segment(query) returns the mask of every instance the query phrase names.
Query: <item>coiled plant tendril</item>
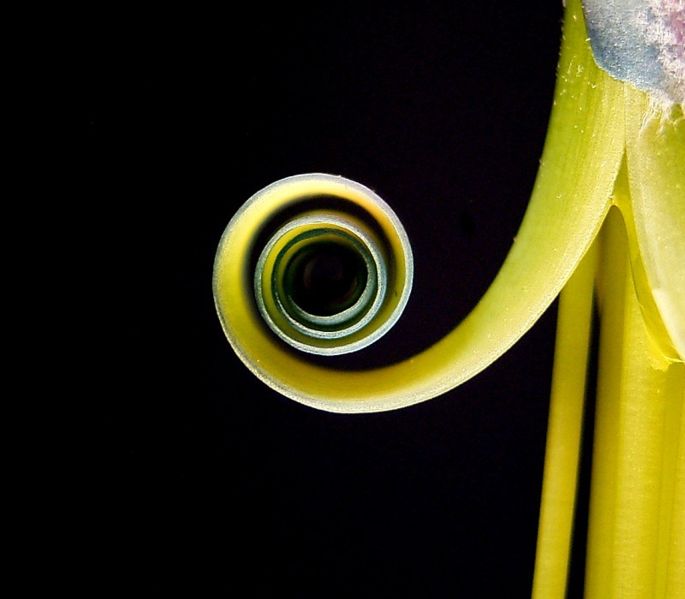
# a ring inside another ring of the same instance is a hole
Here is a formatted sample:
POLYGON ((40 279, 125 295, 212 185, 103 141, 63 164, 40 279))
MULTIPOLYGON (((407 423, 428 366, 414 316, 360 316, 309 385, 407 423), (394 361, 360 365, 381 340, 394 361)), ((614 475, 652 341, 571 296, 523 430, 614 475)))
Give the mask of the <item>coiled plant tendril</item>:
POLYGON ((265 324, 280 340, 297 349, 311 354, 330 355, 348 353, 368 346, 388 331, 400 316, 407 302, 412 285, 413 259, 407 236, 398 218, 386 203, 371 190, 351 180, 326 174, 305 174, 287 178, 270 185, 250 198, 228 225, 217 256, 216 271, 229 274, 229 278, 215 277, 217 304, 228 338, 244 360, 249 352, 248 346, 265 324), (235 328, 237 314, 241 314, 240 327, 235 328), (248 289, 254 289, 254 297, 249 296, 248 289))
POLYGON ((681 46, 685 28, 685 9, 679 0, 585 2, 586 16, 579 0, 568 0, 553 108, 539 171, 525 217, 503 265, 483 297, 464 320, 432 347, 402 362, 372 370, 344 372, 311 363, 301 351, 329 355, 363 348, 386 332, 401 314, 411 288, 412 260, 406 235, 393 212, 371 190, 347 180, 327 175, 303 175, 277 182, 252 197, 228 225, 218 250, 214 274, 215 302, 228 339, 246 366, 271 387, 300 402, 329 411, 366 412, 392 409, 420 402, 450 390, 487 367, 523 335, 561 291, 533 595, 535 599, 564 596, 569 562, 594 297, 600 317, 598 386, 589 523, 585 597, 682 597, 685 584, 685 235, 685 61, 681 46))
POLYGON ((413 282, 413 258, 407 234, 395 213, 379 196, 365 186, 339 176, 313 173, 293 176, 273 183, 252 196, 228 224, 220 243, 215 262, 214 292, 217 309, 228 340, 246 365, 262 380, 288 395, 291 377, 299 373, 301 381, 326 383, 314 367, 297 351, 320 355, 338 355, 362 349, 380 338, 396 323, 407 303, 413 282))
POLYGON ((611 77, 595 63, 579 2, 568 2, 555 96, 540 166, 526 213, 503 266, 479 302, 451 332, 428 349, 401 362, 375 369, 343 372, 308 360, 308 354, 333 355, 362 349, 384 334, 399 317, 406 303, 412 282, 412 258, 406 234, 394 213, 377 195, 362 185, 340 177, 319 174, 299 175, 274 183, 253 196, 230 221, 217 251, 213 282, 215 302, 226 336, 239 357, 261 380, 288 397, 317 408, 339 412, 372 412, 407 406, 444 393, 476 375, 509 349, 536 321, 562 290, 592 245, 613 205, 625 215, 633 256, 640 257, 644 276, 636 277, 641 303, 652 335, 668 359, 680 361, 685 350, 684 318, 679 293, 683 272, 677 258, 682 241, 682 191, 670 181, 681 169, 682 106, 675 105, 671 118, 648 101, 647 95, 611 77), (626 164, 633 203, 621 202, 616 192, 617 182, 626 180, 626 164), (644 227, 658 225, 668 243, 652 245, 644 227), (659 208, 644 207, 647 200, 659 208))

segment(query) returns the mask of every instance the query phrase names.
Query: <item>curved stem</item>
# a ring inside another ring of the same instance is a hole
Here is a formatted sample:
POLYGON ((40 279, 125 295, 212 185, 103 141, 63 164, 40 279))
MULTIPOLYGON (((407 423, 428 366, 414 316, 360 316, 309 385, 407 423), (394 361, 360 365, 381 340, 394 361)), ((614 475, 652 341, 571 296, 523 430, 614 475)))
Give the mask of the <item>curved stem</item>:
POLYGON ((261 326, 245 286, 244 256, 255 231, 256 223, 242 225, 219 249, 214 280, 215 299, 225 328, 232 331, 234 349, 251 370, 267 384, 290 398, 323 410, 342 412, 362 412, 388 410, 417 403, 450 390, 487 367, 515 343, 546 310, 568 280, 595 237, 608 210, 609 200, 624 148, 623 87, 595 65, 588 43, 579 0, 568 0, 557 83, 549 131, 529 207, 513 245, 499 273, 477 306, 450 334, 424 352, 401 363, 371 371, 343 372, 315 366, 280 346, 261 326))

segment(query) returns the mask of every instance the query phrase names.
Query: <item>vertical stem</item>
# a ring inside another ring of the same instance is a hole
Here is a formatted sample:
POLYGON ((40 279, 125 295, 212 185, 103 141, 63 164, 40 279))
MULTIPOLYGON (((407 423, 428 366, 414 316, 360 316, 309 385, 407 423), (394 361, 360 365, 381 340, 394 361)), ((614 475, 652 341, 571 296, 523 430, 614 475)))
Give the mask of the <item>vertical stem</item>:
POLYGON ((617 478, 613 554, 614 561, 612 581, 617 597, 652 597, 656 584, 660 498, 663 480, 672 473, 663 472, 665 410, 668 399, 668 365, 652 354, 639 305, 631 287, 626 296, 625 328, 622 375, 620 393, 619 433, 617 451, 617 478))
POLYGON ((561 293, 558 313, 556 342, 543 481, 541 506, 532 597, 536 599, 552 599, 565 597, 572 532, 583 416, 587 363, 592 315, 593 282, 596 269, 597 245, 593 245, 561 293))
MULTIPOLYGON (((672 511, 672 519, 669 536, 665 534, 663 539, 665 550, 668 554, 666 580, 666 596, 676 599, 683 599, 685 595, 685 407, 685 364, 680 364, 680 385, 679 420, 679 426, 674 426, 678 447, 673 453, 675 457, 675 469, 672 511)), ((664 511, 668 510, 669 505, 664 505, 664 511)))
POLYGON ((677 599, 685 599, 685 368, 685 364, 671 364, 666 395, 664 438, 663 471, 660 512, 657 565, 656 596, 677 599))
POLYGON ((617 211, 608 217, 604 234, 604 256, 600 267, 602 326, 600 342, 600 364, 596 434, 592 477, 586 597, 600 599, 610 598, 633 599, 660 597, 682 597, 682 587, 667 595, 666 590, 680 574, 673 571, 678 566, 678 548, 685 531, 674 526, 683 516, 679 512, 678 461, 680 427, 685 381, 682 365, 670 362, 662 355, 647 329, 635 292, 629 267, 625 229, 617 211))
POLYGON ((602 235, 602 244, 598 275, 599 307, 601 311, 597 392, 590 499, 590 515, 585 589, 587 599, 608 599, 609 581, 606 575, 611 561, 612 547, 611 543, 613 522, 612 514, 615 501, 616 459, 615 449, 619 406, 616 390, 620 387, 621 355, 623 339, 624 301, 626 278, 626 261, 621 252, 622 247, 613 239, 619 232, 615 219, 619 218, 613 211, 608 216, 602 235))

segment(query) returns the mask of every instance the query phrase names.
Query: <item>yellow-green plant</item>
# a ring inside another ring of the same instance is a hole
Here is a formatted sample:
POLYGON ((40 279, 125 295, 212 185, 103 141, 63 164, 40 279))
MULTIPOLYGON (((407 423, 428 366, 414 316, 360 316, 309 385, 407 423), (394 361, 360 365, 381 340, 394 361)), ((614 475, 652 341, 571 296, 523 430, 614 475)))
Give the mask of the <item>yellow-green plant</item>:
MULTIPOLYGON (((645 89, 613 77, 595 62, 579 0, 568 1, 566 8, 561 55, 548 134, 531 200, 515 241, 496 278, 475 308, 450 334, 425 351, 402 362, 372 370, 344 372, 308 361, 305 352, 327 354, 355 350, 375 340, 399 317, 411 287, 412 259, 405 233, 391 210, 369 189, 336 176, 306 175, 280 181, 255 195, 230 222, 218 248, 214 277, 215 302, 225 333, 239 357, 264 382, 289 397, 313 407, 336 412, 371 412, 408 406, 446 392, 483 370, 516 342, 560 294, 557 337, 533 595, 540 598, 564 597, 571 540, 589 342, 594 297, 600 314, 598 382, 585 596, 593 598, 685 597, 685 229, 685 121, 682 98, 645 89), (306 280, 313 258, 322 248, 358 256, 347 301, 313 315, 292 299, 301 276, 306 280)), ((675 31, 685 39, 684 6, 678 0, 670 3, 675 31)))

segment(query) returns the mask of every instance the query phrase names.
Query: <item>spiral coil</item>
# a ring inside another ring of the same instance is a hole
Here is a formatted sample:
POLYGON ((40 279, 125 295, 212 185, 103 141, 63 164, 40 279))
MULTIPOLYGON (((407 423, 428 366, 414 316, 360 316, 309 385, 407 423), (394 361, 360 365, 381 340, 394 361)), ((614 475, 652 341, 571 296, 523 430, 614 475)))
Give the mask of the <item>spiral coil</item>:
POLYGON ((297 350, 317 355, 339 355, 367 347, 388 331, 400 316, 408 300, 413 280, 413 259, 407 235, 396 215, 380 197, 363 185, 342 177, 324 174, 302 174, 277 181, 253 195, 228 224, 217 251, 214 274, 214 292, 217 309, 229 341, 238 354, 249 366, 260 357, 253 346, 268 332, 280 341, 297 350))

